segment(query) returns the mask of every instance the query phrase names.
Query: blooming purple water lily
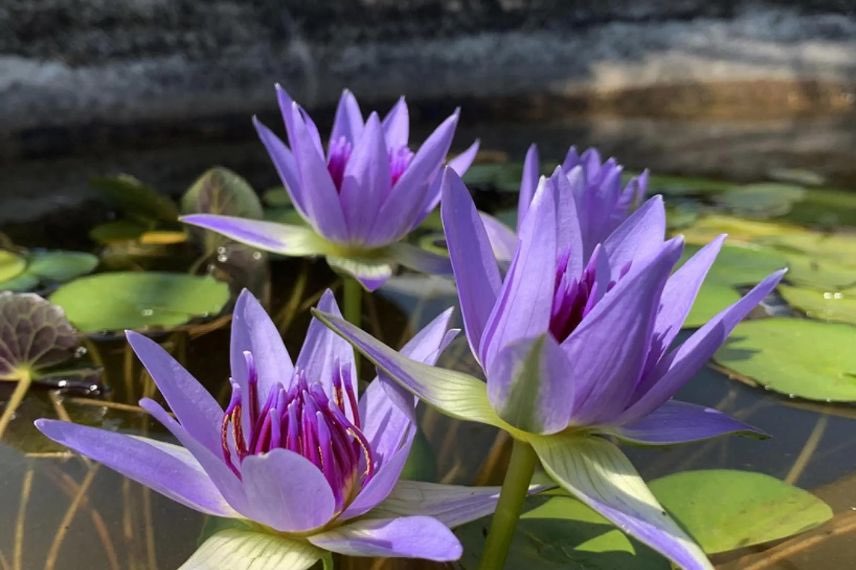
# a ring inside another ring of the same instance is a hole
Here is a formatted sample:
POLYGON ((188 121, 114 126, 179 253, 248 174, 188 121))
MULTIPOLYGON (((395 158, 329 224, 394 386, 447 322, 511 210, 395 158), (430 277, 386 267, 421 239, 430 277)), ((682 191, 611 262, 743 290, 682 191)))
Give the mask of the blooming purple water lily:
MULTIPOLYGON (((568 184, 563 186, 566 194, 558 199, 562 202, 573 198, 579 211, 579 226, 583 257, 588 258, 597 244, 603 242, 644 199, 647 191, 649 173, 646 169, 638 177, 634 177, 622 188, 621 184, 623 168, 613 157, 603 161, 599 152, 594 148, 588 148, 581 155, 573 145, 567 153, 563 163, 556 169, 566 176, 568 184)), ((528 211, 540 178, 540 162, 537 147, 534 143, 528 150, 524 162, 517 211, 517 229, 519 230, 528 211)), ((484 213, 480 213, 495 256, 502 261, 510 261, 517 247, 517 233, 496 218, 484 213)))
POLYGON ((519 243, 503 280, 487 236, 468 191, 454 171, 445 170, 442 203, 442 216, 469 344, 486 375, 487 383, 459 372, 427 366, 399 354, 336 315, 316 315, 351 342, 389 377, 413 394, 451 416, 497 426, 534 450, 547 473, 562 487, 626 531, 688 570, 712 568, 704 553, 666 513, 611 438, 647 445, 673 444, 739 432, 753 432, 751 427, 710 408, 670 400, 675 393, 703 367, 736 324, 776 286, 785 271, 770 275, 735 304, 724 309, 677 347, 671 347, 723 242, 724 235, 708 244, 673 272, 683 249, 682 238, 665 240, 665 210, 660 196, 649 199, 586 255, 582 255, 584 209, 574 200, 566 200, 571 182, 561 170, 539 184, 520 228, 519 243))
MULTIPOLYGON (((278 100, 288 136, 287 146, 270 130, 255 118, 254 124, 297 211, 312 228, 226 216, 199 214, 182 217, 182 221, 214 231, 257 248, 289 256, 324 256, 332 267, 356 278, 369 290, 374 290, 388 279, 397 264, 430 273, 449 272, 448 260, 400 241, 421 223, 439 202, 441 170, 452 141, 458 119, 457 111, 440 124, 415 152, 410 147, 408 107, 402 97, 382 120, 374 111, 365 120, 354 95, 346 89, 340 98, 326 152, 312 118, 278 85, 278 100)), ((478 149, 478 141, 447 164, 461 174, 468 169, 478 149)))
MULTIPOLYGON (((357 556, 403 556, 445 561, 459 558, 462 546, 448 528, 492 513, 499 491, 495 488, 472 488, 399 480, 416 431, 411 400, 399 396, 390 398, 382 382, 372 382, 358 400, 353 348, 314 318, 296 362, 292 361, 272 321, 251 293, 242 292, 233 315, 231 346, 232 396, 225 410, 185 369, 152 340, 129 331, 128 340, 158 386, 174 417, 153 399, 142 399, 140 405, 171 432, 180 445, 44 418, 35 423, 45 435, 186 506, 209 515, 246 520, 247 531, 227 530, 212 536, 183 568, 246 568, 260 555, 244 556, 248 549, 263 549, 271 567, 307 569, 328 551, 357 556)), ((457 332, 446 328, 451 314, 448 310, 430 323, 401 350, 409 357, 430 366, 457 332)), ((332 293, 327 291, 318 304, 319 311, 340 315, 332 293)))

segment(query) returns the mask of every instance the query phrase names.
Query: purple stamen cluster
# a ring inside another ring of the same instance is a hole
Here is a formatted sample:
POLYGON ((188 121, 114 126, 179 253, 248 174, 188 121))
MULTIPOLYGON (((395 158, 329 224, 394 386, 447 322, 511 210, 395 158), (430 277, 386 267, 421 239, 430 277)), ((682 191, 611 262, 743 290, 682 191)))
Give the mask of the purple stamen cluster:
POLYGON ((291 388, 287 389, 281 384, 276 384, 269 392, 263 405, 259 407, 257 376, 251 353, 244 352, 248 374, 248 393, 245 399, 237 382, 232 383, 232 397, 223 417, 221 429, 221 443, 225 462, 236 475, 240 477, 239 463, 249 455, 263 454, 277 448, 287 449, 301 455, 319 468, 329 483, 340 508, 374 475, 375 463, 371 448, 362 431, 358 404, 348 368, 337 365, 337 372, 332 380, 332 397, 328 396, 320 382, 309 382, 302 370, 296 370, 291 388))

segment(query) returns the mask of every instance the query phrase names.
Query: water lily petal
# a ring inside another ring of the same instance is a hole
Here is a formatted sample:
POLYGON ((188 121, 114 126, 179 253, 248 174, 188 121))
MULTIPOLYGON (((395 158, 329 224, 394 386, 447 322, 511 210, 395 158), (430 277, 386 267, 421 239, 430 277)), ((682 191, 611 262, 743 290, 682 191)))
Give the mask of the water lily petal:
MULTIPOLYGON (((357 395, 357 373, 354 360, 353 348, 349 343, 333 332, 316 318, 312 318, 308 327, 305 339, 295 365, 296 369, 306 374, 307 379, 311 382, 320 382, 328 394, 332 394, 334 377, 339 375, 340 369, 344 368, 346 375, 345 380, 350 383, 350 389, 357 395)), ((329 313, 341 318, 341 313, 331 290, 326 289, 317 304, 318 310, 329 313)))
POLYGON ((45 436, 90 458, 103 464, 129 478, 158 492, 175 501, 190 508, 210 515, 234 518, 240 518, 239 514, 228 504, 201 466, 187 450, 178 446, 145 438, 135 437, 62 421, 41 419, 35 422, 36 426, 45 436))
MULTIPOLYGON (((380 518, 391 518, 395 516, 421 515, 434 517, 450 528, 458 526, 493 513, 499 497, 500 487, 472 487, 432 483, 417 481, 400 481, 387 498, 369 516, 380 518)), ((532 490, 539 489, 534 486, 532 490)))
POLYGON ((473 354, 477 355, 484 330, 501 286, 500 274, 491 247, 489 239, 468 190, 454 170, 447 168, 443 174, 443 195, 441 205, 441 215, 451 262, 455 277, 466 334, 473 354))
POLYGON ((528 149, 524 161, 520 186, 520 190, 518 202, 518 220, 517 224, 519 229, 526 214, 527 213, 537 187, 540 175, 540 160, 537 145, 533 143, 528 149))
POLYGON ((223 410, 210 393, 182 366, 157 343, 139 333, 129 331, 125 333, 128 342, 147 370, 181 424, 188 433, 213 452, 218 452, 221 448, 219 433, 223 410))
POLYGON ((283 255, 297 257, 321 255, 330 250, 330 244, 309 228, 260 220, 212 214, 192 214, 178 218, 182 222, 216 232, 234 240, 259 249, 283 255))
POLYGON ((326 260, 332 269, 350 276, 358 280, 365 289, 371 292, 382 286, 393 274, 392 258, 388 256, 375 259, 371 258, 345 257, 334 255, 327 255, 326 260))
POLYGON ((660 246, 660 253, 643 265, 638 265, 609 291, 563 343, 570 365, 568 376, 573 379, 578 390, 571 422, 580 426, 613 419, 627 406, 648 354, 648 347, 663 287, 682 250, 682 239, 676 238, 660 246))
POLYGON ((562 349, 550 333, 546 333, 534 338, 517 341, 503 348, 491 362, 487 371, 488 395, 493 406, 504 420, 512 425, 530 433, 549 434, 559 432, 567 427, 573 407, 574 389, 573 377, 569 375, 570 365, 562 349))
POLYGON ((453 533, 437 519, 424 516, 413 516, 388 519, 362 519, 326 532, 309 536, 308 540, 313 544, 324 549, 351 556, 394 557, 404 557, 421 558, 436 561, 455 561, 462 555, 462 546, 453 533))
POLYGON ((668 400, 690 379, 701 369, 723 343, 736 325, 775 288, 784 275, 786 271, 780 270, 767 277, 737 302, 723 310, 660 361, 652 374, 657 378, 648 391, 639 397, 622 415, 621 424, 644 417, 668 400))
POLYGON ((479 347, 478 355, 484 368, 490 368, 492 360, 504 347, 518 340, 534 337, 548 331, 555 285, 555 276, 557 260, 557 227, 556 194, 546 186, 541 186, 537 191, 521 229, 519 245, 484 330, 479 347))
POLYGON ((259 120, 254 115, 253 124, 274 165, 281 180, 293 203, 300 214, 306 217, 306 201, 304 195, 305 189, 301 183, 297 166, 292 153, 281 140, 278 136, 277 136, 259 120))
POLYGON ((415 271, 431 275, 452 275, 452 268, 450 258, 447 256, 439 255, 405 242, 396 242, 388 247, 392 257, 401 265, 415 271))
POLYGON ((604 247, 614 271, 620 272, 631 263, 638 264, 643 262, 660 251, 665 237, 666 224, 665 207, 661 196, 657 195, 649 199, 614 230, 604 242, 604 247))
POLYGON ((404 96, 401 96, 384 118, 382 124, 387 146, 389 149, 396 149, 407 146, 409 141, 409 114, 407 105, 404 96))
POLYGON ((480 140, 476 139, 469 147, 459 154, 448 161, 447 165, 455 171, 459 176, 463 176, 471 166, 477 155, 480 145, 480 140))
POLYGON ((624 425, 607 429, 605 432, 632 443, 646 445, 666 445, 701 440, 728 434, 740 433, 763 436, 762 432, 715 409, 678 401, 669 401, 641 419, 624 425))
POLYGON ((353 150, 345 166, 341 188, 340 199, 349 231, 349 242, 358 244, 371 242, 374 223, 382 204, 390 189, 391 182, 388 152, 379 118, 376 113, 371 113, 359 138, 355 141, 353 150))
POLYGON ((207 539, 178 570, 308 570, 323 556, 323 551, 303 541, 294 540, 280 535, 240 529, 228 529, 217 532, 207 539))
POLYGON ((584 503, 611 521, 622 530, 667 557, 684 570, 712 570, 712 566, 701 549, 692 540, 667 514, 647 487, 630 462, 616 446, 603 439, 592 437, 569 437, 554 436, 535 439, 533 446, 545 470, 562 487, 584 503))
POLYGON ((323 526, 333 517, 336 505, 333 493, 321 470, 301 455, 278 447, 264 454, 246 456, 240 467, 248 501, 253 510, 253 520, 282 532, 304 532, 323 526), (306 502, 311 500, 311 508, 306 502))
POLYGON ((461 419, 489 424, 510 432, 514 435, 519 434, 526 436, 499 417, 489 403, 485 383, 467 374, 419 363, 400 354, 350 323, 334 316, 314 311, 315 316, 354 345, 363 355, 377 366, 382 373, 428 404, 437 408, 445 414, 461 419))
POLYGON ((334 141, 343 137, 352 144, 360 138, 364 125, 363 117, 356 99, 350 90, 344 89, 341 95, 337 107, 331 132, 330 140, 334 141))
POLYGON ((483 212, 478 212, 480 217, 493 252, 495 258, 501 262, 510 262, 513 257, 518 245, 518 238, 514 231, 494 217, 483 212))

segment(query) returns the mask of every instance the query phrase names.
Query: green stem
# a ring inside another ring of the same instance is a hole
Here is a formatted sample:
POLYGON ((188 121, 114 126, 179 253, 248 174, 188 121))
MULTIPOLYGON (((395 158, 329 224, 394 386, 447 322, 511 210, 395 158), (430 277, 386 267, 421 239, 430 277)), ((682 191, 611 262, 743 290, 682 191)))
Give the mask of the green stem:
POLYGON ((323 570, 334 570, 334 563, 332 553, 325 551, 321 557, 321 561, 323 566, 323 570))
POLYGON ((0 418, 0 439, 13 418, 16 411, 27 393, 32 382, 32 373, 28 370, 23 370, 19 378, 12 394, 0 418))
POLYGON ((361 326, 362 304, 362 286, 357 280, 351 277, 344 277, 344 316, 346 320, 359 327, 361 326))
POLYGON ((521 513, 537 460, 537 456, 530 444, 514 439, 509 465, 506 472, 497 506, 484 547, 479 570, 501 570, 504 566, 518 519, 521 513))

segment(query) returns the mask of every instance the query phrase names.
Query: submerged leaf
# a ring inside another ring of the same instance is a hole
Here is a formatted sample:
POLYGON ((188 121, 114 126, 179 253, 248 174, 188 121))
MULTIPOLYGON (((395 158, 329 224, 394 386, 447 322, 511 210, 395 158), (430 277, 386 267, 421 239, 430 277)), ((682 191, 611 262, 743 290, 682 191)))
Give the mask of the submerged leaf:
POLYGON ((226 168, 217 166, 208 170, 197 179, 183 197, 181 202, 182 212, 186 214, 201 213, 226 215, 257 219, 262 218, 262 206, 256 193, 246 180, 234 172, 226 168))
POLYGON ((157 272, 117 272, 106 273, 78 279, 59 288, 51 297, 51 301, 62 307, 72 323, 84 332, 93 332, 143 328, 155 326, 168 328, 183 324, 194 318, 218 314, 229 299, 228 284, 206 277, 199 277, 185 274, 157 272))
POLYGON ((784 538, 813 528, 830 519, 833 513, 828 505, 810 493, 764 474, 737 470, 712 469, 677 473, 652 481, 650 488, 670 514, 686 529, 708 554, 718 553, 784 538))
POLYGON ((752 379, 766 388, 792 396, 824 401, 856 401, 856 327, 844 324, 828 323, 796 318, 772 318, 743 322, 737 326, 726 344, 714 355, 717 362, 742 376, 752 379))
POLYGON ((41 369, 58 364, 72 357, 73 351, 79 344, 79 335, 70 324, 63 313, 62 309, 37 295, 29 293, 19 294, 6 292, 0 294, 0 380, 14 380, 26 375, 32 375, 41 369))

